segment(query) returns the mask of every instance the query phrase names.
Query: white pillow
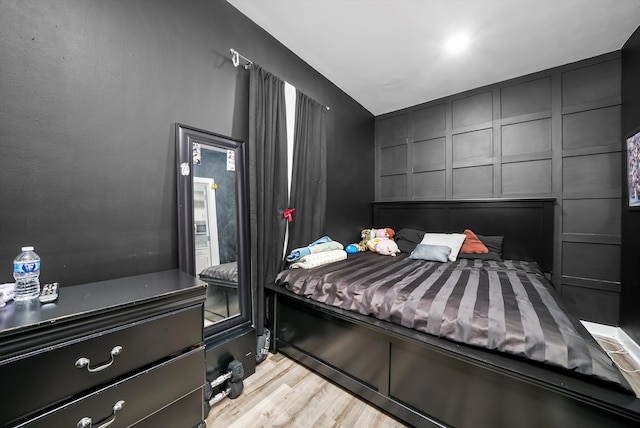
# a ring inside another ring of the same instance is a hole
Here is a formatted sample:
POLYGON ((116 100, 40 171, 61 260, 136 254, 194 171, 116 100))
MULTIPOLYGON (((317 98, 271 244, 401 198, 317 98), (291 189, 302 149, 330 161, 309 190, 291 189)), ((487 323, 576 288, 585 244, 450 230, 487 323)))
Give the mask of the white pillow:
POLYGON ((449 234, 439 233, 426 233, 422 239, 421 244, 430 245, 437 245, 446 246, 451 248, 451 252, 449 256, 449 261, 455 261, 465 239, 467 235, 453 233, 449 234))

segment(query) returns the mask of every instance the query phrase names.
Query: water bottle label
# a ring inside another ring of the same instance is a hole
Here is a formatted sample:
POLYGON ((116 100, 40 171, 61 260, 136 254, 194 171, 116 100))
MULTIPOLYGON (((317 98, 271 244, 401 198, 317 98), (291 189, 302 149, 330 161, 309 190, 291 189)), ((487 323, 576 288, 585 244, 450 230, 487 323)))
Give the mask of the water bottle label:
POLYGON ((18 263, 14 264, 14 273, 28 273, 38 271, 40 270, 40 261, 33 261, 35 262, 18 263))

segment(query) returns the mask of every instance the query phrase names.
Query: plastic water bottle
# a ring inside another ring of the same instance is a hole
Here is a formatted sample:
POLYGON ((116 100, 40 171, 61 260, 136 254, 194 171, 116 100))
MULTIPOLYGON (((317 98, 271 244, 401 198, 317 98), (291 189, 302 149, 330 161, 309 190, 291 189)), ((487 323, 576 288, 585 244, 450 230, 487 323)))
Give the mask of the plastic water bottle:
POLYGON ((17 303, 26 302, 38 298, 40 291, 40 284, 39 280, 40 270, 40 258, 34 251, 34 247, 30 246, 26 246, 21 248, 22 252, 14 259, 13 266, 13 274, 15 281, 14 301, 17 303))

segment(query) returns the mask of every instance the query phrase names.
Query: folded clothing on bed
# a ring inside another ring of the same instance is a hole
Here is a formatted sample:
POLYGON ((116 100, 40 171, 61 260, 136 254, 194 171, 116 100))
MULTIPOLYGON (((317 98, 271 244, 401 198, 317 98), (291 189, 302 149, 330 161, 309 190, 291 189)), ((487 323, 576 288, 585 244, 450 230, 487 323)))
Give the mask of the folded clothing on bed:
POLYGON ((299 260, 291 264, 289 268, 296 269, 308 269, 332 263, 343 260, 347 258, 347 253, 343 250, 339 249, 337 250, 325 251, 318 253, 310 254, 303 257, 299 260))
POLYGON ((291 251, 291 253, 287 256, 286 260, 289 262, 294 262, 301 259, 303 257, 308 255, 327 251, 338 250, 342 250, 343 246, 340 242, 334 241, 327 236, 326 236, 319 239, 305 247, 298 248, 291 251))

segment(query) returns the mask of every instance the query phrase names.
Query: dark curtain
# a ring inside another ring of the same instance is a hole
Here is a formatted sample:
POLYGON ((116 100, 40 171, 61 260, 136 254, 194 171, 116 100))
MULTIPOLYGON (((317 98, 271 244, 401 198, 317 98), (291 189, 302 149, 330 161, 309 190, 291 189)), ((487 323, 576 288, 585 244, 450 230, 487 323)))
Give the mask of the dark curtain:
POLYGON ((325 107, 298 91, 296 98, 296 113, 294 139, 294 149, 290 206, 296 210, 293 216, 293 222, 289 224, 289 237, 287 253, 292 249, 303 247, 316 240, 324 233, 326 213, 326 154, 325 107))
POLYGON ((262 336, 264 327, 264 284, 273 283, 281 266, 286 222, 283 214, 287 206, 287 155, 285 102, 283 81, 254 64, 250 72, 249 115, 249 165, 251 238, 252 284, 255 306, 254 310, 257 334, 262 336))

